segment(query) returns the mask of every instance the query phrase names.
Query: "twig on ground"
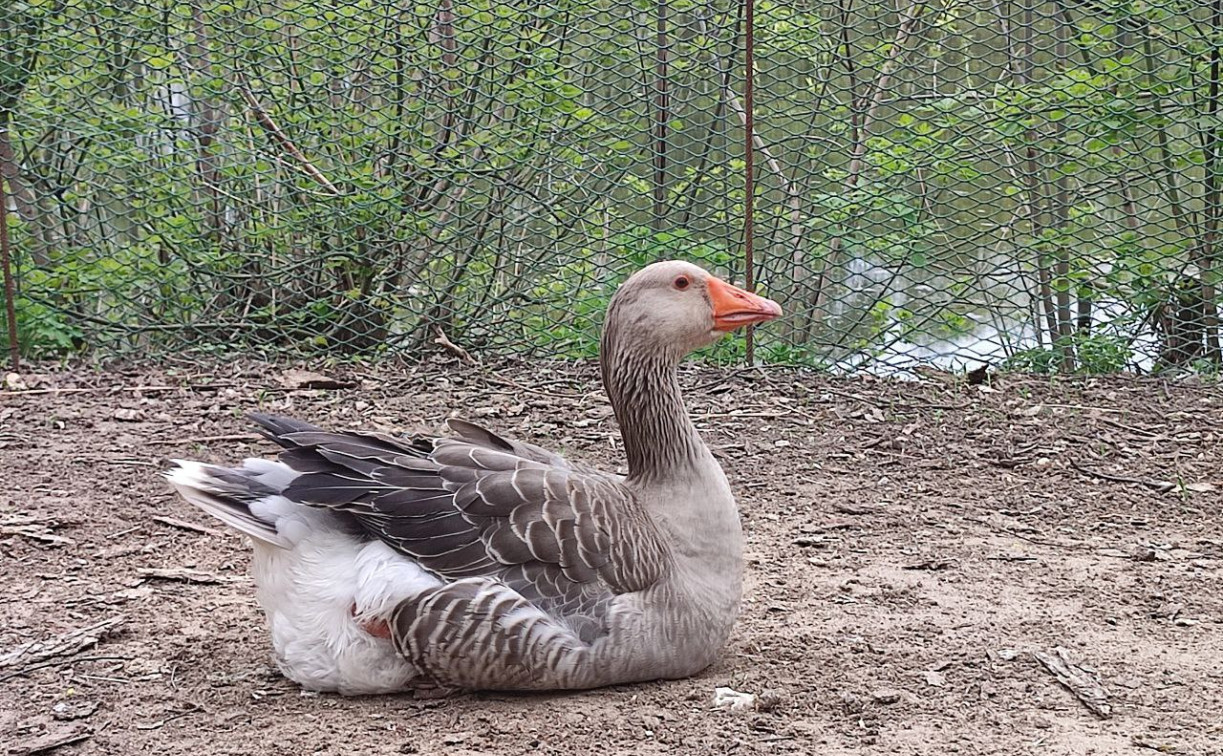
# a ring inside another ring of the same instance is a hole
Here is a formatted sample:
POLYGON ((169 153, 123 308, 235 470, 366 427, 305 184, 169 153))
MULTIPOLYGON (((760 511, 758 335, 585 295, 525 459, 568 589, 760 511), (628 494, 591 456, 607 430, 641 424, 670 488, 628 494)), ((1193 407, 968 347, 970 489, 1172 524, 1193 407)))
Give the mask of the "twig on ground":
POLYGON ((105 387, 59 388, 36 389, 17 391, 6 391, 0 392, 0 398, 40 396, 45 395, 116 392, 146 392, 151 393, 193 389, 189 386, 137 386, 131 387, 109 386, 105 387))
POLYGON ((238 582, 242 578, 224 576, 206 572, 181 568, 142 568, 137 571, 142 577, 152 580, 160 580, 201 584, 216 584, 238 582))
POLYGON ((1099 419, 1103 424, 1141 436, 1148 439, 1160 438, 1165 435, 1163 432, 1149 430, 1121 423, 1105 417, 1099 419))
POLYGON ((231 442, 258 441, 264 437, 254 434, 222 434, 224 435, 207 436, 173 439, 168 439, 152 440, 151 443, 169 445, 180 445, 196 443, 231 442))
POLYGON ((875 514, 878 511, 876 507, 840 502, 833 504, 833 508, 839 513, 856 516, 875 514))
POLYGON ((170 715, 156 721, 148 723, 138 723, 134 725, 137 730, 154 730, 162 728, 164 725, 170 722, 192 714, 205 712, 203 708, 199 706, 192 706, 185 710, 171 713, 170 715))
POLYGON ((546 390, 537 387, 527 386, 505 378, 498 375, 489 374, 484 377, 487 381, 528 393, 554 398, 579 399, 585 399, 589 394, 565 392, 558 392, 546 390))
POLYGON ((1003 532, 1025 541, 1038 545, 1048 545, 1048 542, 1042 538, 1039 533, 1036 537, 1025 535, 1019 531, 1003 528, 1003 532))
POLYGON ((179 519, 165 516, 153 516, 153 521, 172 527, 179 529, 208 535, 217 536, 226 534, 222 531, 179 519))
POLYGON ((1165 493, 1174 489, 1176 485, 1169 481, 1154 480, 1121 475, 1116 475, 1085 467, 1072 458, 1069 462, 1073 468, 1083 474, 1100 479, 1115 482, 1141 485, 1152 489, 1160 493, 1165 493))
POLYGON ((1166 754, 1178 754, 1186 752, 1181 747, 1169 744, 1155 742, 1150 736, 1138 735, 1133 735, 1131 741, 1135 746, 1157 751, 1166 754))
POLYGON ((100 464, 122 466, 145 467, 159 467, 158 463, 149 460, 127 459, 110 459, 103 457, 90 457, 82 456, 74 458, 75 462, 87 464, 100 464))

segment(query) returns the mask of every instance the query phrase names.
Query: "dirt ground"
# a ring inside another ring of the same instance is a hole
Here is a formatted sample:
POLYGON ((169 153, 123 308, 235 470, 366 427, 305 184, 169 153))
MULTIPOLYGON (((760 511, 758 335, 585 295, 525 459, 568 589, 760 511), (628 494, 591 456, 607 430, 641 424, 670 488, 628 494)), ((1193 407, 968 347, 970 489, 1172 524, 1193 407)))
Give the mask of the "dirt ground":
POLYGON ((246 542, 172 496, 158 473, 171 456, 227 462, 270 451, 241 416, 258 408, 335 426, 434 432, 452 410, 507 433, 613 468, 620 463, 614 422, 591 365, 501 364, 477 369, 442 363, 396 368, 332 367, 323 372, 355 385, 327 390, 286 388, 286 365, 235 363, 209 367, 185 363, 157 370, 118 369, 28 372, 0 393, 0 754, 425 754, 713 753, 908 754, 1223 754, 1223 392, 1217 384, 1120 378, 1065 381, 1003 375, 984 388, 934 374, 916 382, 832 378, 788 371, 684 369, 689 407, 722 461, 740 501, 749 561, 742 617, 721 661, 697 678, 561 695, 469 695, 443 700, 304 695, 270 667, 268 640, 252 594, 246 542), (712 706, 719 686, 757 695, 756 706, 736 711, 712 706), (1071 688, 1089 701, 1098 682, 1111 716, 1095 716, 1071 688), (1067 688, 1038 658, 1057 664, 1059 647, 1071 665, 1067 688))

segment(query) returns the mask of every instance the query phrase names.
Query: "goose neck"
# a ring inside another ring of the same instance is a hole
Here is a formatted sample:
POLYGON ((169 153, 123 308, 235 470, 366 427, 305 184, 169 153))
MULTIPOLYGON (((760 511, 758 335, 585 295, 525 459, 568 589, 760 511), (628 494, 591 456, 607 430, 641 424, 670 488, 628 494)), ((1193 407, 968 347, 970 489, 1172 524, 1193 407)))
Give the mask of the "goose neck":
POLYGON ((685 409, 676 372, 678 358, 663 351, 644 348, 626 348, 613 336, 604 340, 601 364, 604 384, 619 424, 628 464, 629 479, 641 482, 668 480, 698 467, 708 453, 685 409))

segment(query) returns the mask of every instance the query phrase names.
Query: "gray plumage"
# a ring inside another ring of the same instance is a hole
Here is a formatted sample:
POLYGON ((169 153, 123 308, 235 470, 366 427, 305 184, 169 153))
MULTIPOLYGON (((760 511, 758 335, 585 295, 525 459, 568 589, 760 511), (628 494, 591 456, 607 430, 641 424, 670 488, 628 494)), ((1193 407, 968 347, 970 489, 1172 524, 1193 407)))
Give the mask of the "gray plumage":
MULTIPOLYGON (((349 535, 355 543, 380 542, 424 571, 419 581, 374 587, 399 594, 385 613, 368 615, 385 624, 393 649, 407 665, 393 686, 429 683, 468 689, 570 689, 694 674, 715 660, 730 631, 740 599, 742 534, 728 482, 685 413, 674 370, 683 354, 720 336, 710 293, 717 282, 695 266, 671 262, 648 267, 623 286, 611 304, 602 342, 603 378, 622 431, 629 467, 627 478, 603 473, 529 444, 508 440, 467 421, 451 421, 452 438, 404 438, 362 431, 330 432, 289 418, 252 414, 263 435, 282 447, 279 469, 262 463, 231 469, 195 465, 170 477, 184 496, 229 524, 282 551, 291 547, 288 526, 278 524, 294 507, 330 513, 324 521, 303 514, 292 521, 349 535)), ((391 683, 363 684, 337 675, 296 674, 288 649, 276 648, 284 668, 304 685, 347 692, 391 690, 391 683)), ((776 304, 768 303, 758 321, 776 316, 776 304)), ((356 573, 359 581, 381 580, 377 572, 356 573)), ((261 595, 271 617, 276 601, 261 595)), ((356 597, 351 614, 366 617, 356 597)))

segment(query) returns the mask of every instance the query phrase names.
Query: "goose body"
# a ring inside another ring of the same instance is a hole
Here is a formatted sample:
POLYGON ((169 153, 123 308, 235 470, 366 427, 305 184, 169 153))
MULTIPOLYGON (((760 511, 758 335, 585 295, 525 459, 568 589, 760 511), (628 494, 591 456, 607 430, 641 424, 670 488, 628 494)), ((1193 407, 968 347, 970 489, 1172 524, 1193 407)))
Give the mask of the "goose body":
POLYGON ((742 575, 742 534, 730 484, 685 414, 674 371, 682 356, 740 325, 779 316, 777 304, 731 286, 684 262, 664 262, 645 268, 621 286, 611 303, 600 349, 604 383, 617 415, 629 464, 627 477, 607 474, 466 422, 450 421, 450 438, 404 438, 369 432, 330 432, 290 418, 251 415, 263 434, 283 448, 277 460, 249 459, 236 469, 180 460, 166 476, 186 500, 251 537, 257 599, 267 616, 276 662, 285 675, 307 689, 353 694, 388 693, 412 688, 542 690, 574 689, 695 674, 716 660, 737 615, 742 575))

